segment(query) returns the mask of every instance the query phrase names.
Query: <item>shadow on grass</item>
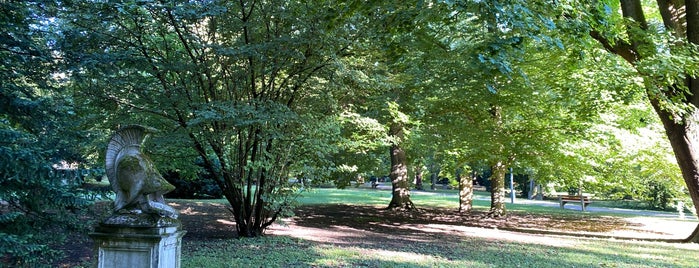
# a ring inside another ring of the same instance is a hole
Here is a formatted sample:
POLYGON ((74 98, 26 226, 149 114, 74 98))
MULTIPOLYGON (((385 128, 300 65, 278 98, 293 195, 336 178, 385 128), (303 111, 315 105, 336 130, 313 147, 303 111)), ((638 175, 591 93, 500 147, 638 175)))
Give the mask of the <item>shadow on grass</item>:
POLYGON ((556 236, 502 231, 498 229, 537 227, 545 231, 568 231, 601 232, 623 227, 623 220, 612 217, 592 217, 588 215, 538 215, 515 214, 501 218, 488 218, 483 211, 462 215, 446 209, 422 209, 418 212, 387 211, 374 206, 318 205, 300 207, 286 227, 274 226, 270 236, 256 239, 234 239, 234 225, 225 223, 231 216, 224 206, 206 204, 206 210, 193 206, 192 211, 204 211, 205 215, 191 221, 185 212, 182 218, 188 232, 183 249, 183 267, 472 267, 680 267, 691 266, 699 261, 699 247, 673 244, 595 239, 582 239, 572 236, 556 236))
POLYGON ((330 204, 326 205, 303 206, 297 209, 294 220, 299 226, 318 227, 339 224, 358 229, 374 228, 373 225, 382 224, 394 225, 407 224, 444 224, 506 229, 526 229, 546 231, 573 232, 595 232, 600 233, 628 227, 629 223, 622 218, 609 216, 601 216, 586 214, 557 214, 510 212, 507 216, 495 218, 488 217, 485 211, 479 210, 464 214, 459 213, 453 209, 437 208, 422 208, 416 211, 397 211, 385 210, 381 207, 367 206, 330 204))
POLYGON ((323 244, 346 248, 360 252, 351 263, 363 266, 368 262, 379 261, 381 267, 406 266, 431 267, 435 266, 502 267, 660 267, 674 266, 682 262, 679 258, 686 255, 671 245, 666 248, 647 243, 581 239, 573 237, 553 237, 545 235, 504 232, 495 229, 519 229, 536 227, 544 233, 551 231, 571 234, 570 231, 603 232, 622 227, 627 223, 615 217, 592 217, 584 215, 555 216, 516 214, 501 218, 489 218, 482 212, 475 212, 465 215, 442 209, 423 209, 418 212, 388 211, 369 206, 323 205, 300 208, 294 220, 296 226, 320 230, 335 229, 340 237, 334 238, 327 235, 321 240, 314 236, 300 238, 323 244), (405 259, 405 263, 392 263, 394 257, 405 259))

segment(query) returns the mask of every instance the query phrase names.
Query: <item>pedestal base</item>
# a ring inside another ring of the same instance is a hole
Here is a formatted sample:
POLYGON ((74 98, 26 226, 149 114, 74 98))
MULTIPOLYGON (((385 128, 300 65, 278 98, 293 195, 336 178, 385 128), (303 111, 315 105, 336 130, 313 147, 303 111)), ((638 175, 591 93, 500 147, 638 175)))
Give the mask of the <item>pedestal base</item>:
POLYGON ((89 235, 94 239, 97 252, 98 262, 97 267, 102 268, 132 267, 155 268, 180 268, 181 240, 186 231, 181 230, 181 224, 178 220, 147 214, 134 215, 130 214, 117 214, 110 217, 98 225, 94 232, 89 235))

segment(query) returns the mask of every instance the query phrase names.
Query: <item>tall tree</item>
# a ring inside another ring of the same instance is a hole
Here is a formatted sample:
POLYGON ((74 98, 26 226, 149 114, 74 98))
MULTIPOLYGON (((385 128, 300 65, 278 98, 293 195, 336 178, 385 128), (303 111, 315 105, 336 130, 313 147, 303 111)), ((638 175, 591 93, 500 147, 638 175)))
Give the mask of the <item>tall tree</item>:
MULTIPOLYGON (((699 45, 699 1, 695 0, 675 1, 671 0, 660 0, 654 3, 638 0, 624 0, 619 2, 607 1, 584 6, 589 12, 590 35, 610 52, 618 55, 635 68, 644 80, 647 97, 662 122, 697 212, 699 212, 699 150, 699 139, 697 121, 699 117, 699 81, 698 77, 699 45), (659 13, 661 21, 654 20, 649 23, 646 13, 651 7, 659 13)), ((694 232, 688 237, 686 241, 699 242, 699 224, 694 232)))
POLYGON ((390 177, 392 184, 392 198, 387 209, 403 209, 410 210, 416 208, 410 198, 410 193, 409 189, 407 160, 405 151, 403 147, 405 143, 405 129, 408 122, 407 116, 398 111, 397 105, 389 102, 389 109, 394 115, 392 116, 393 120, 390 124, 389 132, 390 144, 390 150, 389 148, 391 163, 390 177))
POLYGON ((352 100, 352 104, 345 107, 350 113, 358 113, 366 117, 373 118, 385 125, 387 151, 391 163, 390 174, 392 186, 392 199, 388 206, 389 208, 410 209, 414 207, 410 197, 407 166, 409 157, 406 153, 410 138, 410 129, 415 125, 411 116, 417 109, 413 100, 414 94, 418 89, 415 85, 415 66, 410 65, 410 59, 416 56, 411 49, 416 37, 411 31, 416 22, 420 20, 419 15, 424 14, 417 11, 421 1, 409 1, 398 3, 385 3, 368 5, 362 8, 362 16, 367 25, 373 25, 357 41, 357 55, 353 55, 352 61, 364 63, 354 67, 360 77, 371 77, 369 84, 371 88, 371 93, 352 100))
MULTIPOLYGON (((491 215, 498 216, 505 214, 504 178, 507 168, 515 165, 532 168, 536 171, 547 171, 543 167, 553 163, 560 163, 574 142, 584 138, 583 132, 597 117, 597 113, 608 105, 608 100, 622 97, 605 98, 610 91, 627 85, 593 72, 598 61, 608 59, 588 58, 582 61, 568 55, 579 55, 576 46, 563 51, 564 44, 557 37, 551 20, 543 16, 519 21, 530 12, 526 3, 518 1, 488 1, 477 3, 463 3, 447 5, 451 12, 443 13, 444 19, 435 21, 423 28, 423 38, 433 49, 426 51, 420 62, 427 71, 427 79, 420 85, 430 89, 421 92, 428 110, 423 120, 425 129, 437 133, 433 142, 443 152, 458 152, 464 160, 459 162, 485 162, 492 170, 491 215), (599 79, 610 87, 603 90, 598 89, 592 79, 599 79), (543 38, 531 29, 548 34, 543 38), (568 77, 585 78, 572 81, 568 77)), ((535 3, 533 8, 544 8, 535 3)))
POLYGON ((52 243, 60 243, 65 237, 60 230, 87 227, 81 225, 77 213, 89 203, 77 194, 81 183, 66 177, 64 182, 56 168, 66 163, 81 164, 84 160, 79 154, 80 138, 72 123, 79 121, 75 116, 70 96, 63 86, 62 75, 57 69, 60 59, 56 53, 56 29, 47 22, 55 17, 56 5, 50 1, 7 1, 0 4, 0 26, 3 30, 0 34, 0 143, 0 199, 2 203, 0 211, 0 266, 34 267, 51 265, 51 261, 60 256, 52 243))
POLYGON ((124 122, 111 122, 115 125, 141 120, 165 131, 164 135, 180 137, 185 143, 170 146, 188 146, 203 163, 205 169, 212 174, 231 206, 238 235, 249 237, 260 236, 269 225, 288 212, 297 192, 288 186, 288 177, 301 166, 315 162, 320 165, 326 163, 323 156, 334 142, 327 139, 336 135, 330 114, 336 111, 330 79, 330 69, 350 46, 349 38, 358 31, 347 23, 356 4, 352 1, 338 4, 331 1, 302 2, 249 0, 245 1, 180 1, 72 2, 68 10, 72 14, 66 21, 70 26, 65 33, 69 38, 64 47, 68 57, 74 60, 73 78, 77 87, 90 96, 93 104, 101 103, 124 122))

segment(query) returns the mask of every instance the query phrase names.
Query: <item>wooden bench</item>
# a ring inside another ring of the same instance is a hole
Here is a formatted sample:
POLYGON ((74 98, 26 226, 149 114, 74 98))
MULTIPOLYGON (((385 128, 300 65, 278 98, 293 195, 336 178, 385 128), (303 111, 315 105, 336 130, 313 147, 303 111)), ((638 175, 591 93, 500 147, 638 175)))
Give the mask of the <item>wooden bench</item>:
POLYGON ((586 207, 592 202, 589 196, 569 195, 559 195, 560 208, 563 209, 565 204, 570 202, 575 203, 575 202, 580 203, 581 203, 582 211, 586 211, 586 207))

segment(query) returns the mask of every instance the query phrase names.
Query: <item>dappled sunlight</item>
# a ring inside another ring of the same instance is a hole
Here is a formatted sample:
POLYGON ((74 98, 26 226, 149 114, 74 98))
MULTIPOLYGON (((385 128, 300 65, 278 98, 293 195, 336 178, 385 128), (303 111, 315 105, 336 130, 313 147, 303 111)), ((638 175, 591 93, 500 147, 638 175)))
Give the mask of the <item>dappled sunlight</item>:
MULTIPOLYGON (((350 252, 354 254, 350 255, 359 258, 369 256, 375 261, 407 263, 419 263, 435 257, 433 255, 421 254, 413 252, 399 251, 391 250, 373 249, 369 251, 367 249, 356 247, 343 247, 341 250, 345 252, 350 252)), ((337 259, 336 253, 339 249, 331 247, 322 247, 317 251, 328 256, 327 260, 337 259)), ((323 262, 322 258, 320 261, 323 262)))
POLYGON ((191 207, 188 207, 184 208, 176 208, 179 209, 179 213, 182 215, 208 215, 208 213, 197 211, 196 211, 191 207))
POLYGON ((384 261, 388 261, 398 259, 402 261, 413 262, 418 262, 433 257, 430 255, 420 254, 413 252, 396 251, 390 250, 377 250, 372 253, 377 254, 377 258, 384 261))
POLYGON ((209 206, 217 208, 225 209, 225 205, 221 204, 209 203, 197 202, 193 202, 188 205, 184 205, 180 203, 174 202, 169 202, 168 205, 178 210, 181 215, 209 215, 208 210, 203 210, 195 208, 194 205, 199 206, 209 206))
POLYGON ((607 240, 609 243, 600 243, 599 240, 592 239, 583 240, 575 248, 580 250, 584 253, 614 259, 636 259, 645 264, 646 267, 656 267, 660 265, 653 265, 653 263, 662 264, 661 266, 666 266, 673 263, 672 267, 694 267, 697 265, 685 266, 677 263, 685 262, 689 255, 694 256, 699 249, 699 244, 657 242, 637 241, 623 241, 607 240))
POLYGON ((183 237, 184 241, 195 235, 201 236, 205 236, 213 238, 232 238, 236 236, 236 230, 235 223, 232 218, 233 214, 229 211, 227 206, 221 203, 211 202, 189 202, 182 201, 169 204, 179 211, 183 229, 189 233, 183 237))
MULTIPOLYGON (((656 267, 674 264, 680 266, 697 258, 691 257, 686 260, 682 252, 698 252, 699 246, 695 245, 650 242, 622 241, 606 238, 584 238, 591 235, 609 233, 634 227, 628 237, 633 237, 644 232, 644 225, 653 222, 643 218, 624 218, 584 214, 563 214, 559 215, 515 213, 501 218, 487 218, 483 210, 461 215, 450 209, 423 208, 416 211, 390 211, 379 205, 360 206, 331 204, 298 207, 295 211, 296 216, 282 220, 268 229, 263 239, 235 239, 235 225, 230 212, 225 205, 198 204, 185 203, 180 209, 183 213, 183 224, 188 233, 184 238, 185 252, 190 252, 187 261, 194 268, 199 264, 210 263, 212 257, 209 252, 221 252, 216 256, 224 264, 235 258, 237 263, 265 263, 256 253, 263 247, 267 252, 279 252, 273 257, 267 254, 265 258, 284 265, 299 267, 524 267, 533 267, 545 263, 550 267, 656 267)), ((654 225, 662 231, 664 222, 661 218, 654 225)))
POLYGON ((235 222, 224 219, 217 219, 216 222, 228 225, 235 225, 235 222))
POLYGON ((488 228, 461 226, 438 224, 428 224, 411 227, 417 232, 440 233, 447 233, 453 235, 457 235, 482 238, 495 239, 521 243, 542 245, 551 246, 574 246, 578 244, 578 242, 567 237, 555 237, 548 235, 542 235, 499 230, 496 228, 488 228))
POLYGON ((699 251, 699 243, 668 243, 667 245, 671 246, 678 249, 685 250, 692 250, 699 251))
POLYGON ((487 217, 487 212, 481 211, 473 211, 469 213, 460 214, 452 210, 441 208, 422 208, 416 211, 405 212, 387 211, 374 206, 322 205, 317 205, 310 212, 305 208, 301 208, 297 211, 296 224, 302 226, 317 227, 343 225, 357 229, 388 233, 393 232, 411 232, 415 230, 402 230, 401 225, 416 224, 441 224, 445 226, 461 226, 491 228, 537 234, 566 235, 605 237, 614 237, 666 239, 675 239, 684 236, 693 230, 691 223, 682 228, 681 235, 677 235, 678 231, 672 228, 663 227, 673 221, 668 218, 664 224, 661 218, 656 225, 648 225, 653 222, 643 220, 630 222, 627 218, 586 214, 562 214, 558 215, 541 213, 532 214, 517 212, 511 213, 504 217, 487 217))
MULTIPOLYGON (((675 257, 682 251, 698 252, 699 246, 695 245, 624 241, 607 238, 584 238, 588 236, 621 235, 628 237, 650 236, 654 238, 665 237, 674 232, 673 228, 682 228, 688 232, 692 231, 694 222, 657 218, 629 218, 584 214, 540 214, 512 213, 505 217, 491 218, 485 216, 486 212, 477 210, 470 213, 460 214, 451 209, 424 207, 415 211, 399 211, 385 210, 383 205, 362 205, 326 204, 300 207, 295 210, 296 216, 282 220, 267 230, 265 239, 282 239, 282 244, 268 244, 276 250, 289 246, 299 248, 292 254, 312 258, 302 262, 290 257, 288 263, 304 266, 341 267, 351 266, 376 267, 391 267, 400 266, 423 267, 445 266, 452 267, 491 267, 497 264, 503 264, 507 267, 539 263, 548 263, 563 267, 574 266, 587 267, 592 257, 600 267, 623 260, 626 264, 619 267, 650 267, 686 262, 675 257), (485 262, 486 256, 499 256, 496 260, 485 262), (666 225, 676 222, 680 225, 666 225)), ((235 238, 235 224, 226 205, 206 203, 198 204, 184 203, 177 207, 183 215, 183 224, 188 233, 184 239, 185 245, 190 245, 188 241, 203 241, 195 246, 198 250, 212 241, 235 238)), ((259 247, 257 240, 250 240, 255 249, 259 247)), ((238 246, 230 249, 237 252, 242 249, 238 246)), ((280 258, 284 258, 291 253, 283 253, 280 258)))
POLYGON ((267 234, 278 235, 282 235, 316 242, 336 244, 350 244, 350 240, 361 238, 371 235, 369 232, 344 226, 329 226, 326 228, 315 228, 292 226, 283 226, 275 224, 269 228, 267 234))

